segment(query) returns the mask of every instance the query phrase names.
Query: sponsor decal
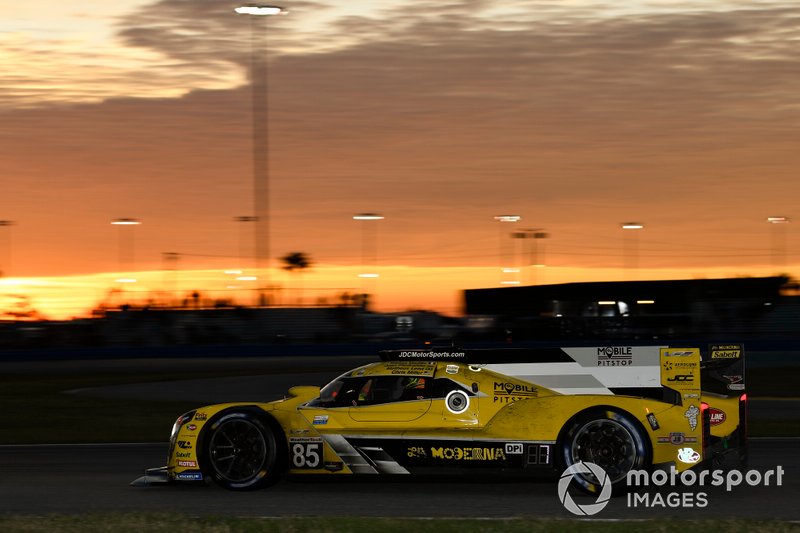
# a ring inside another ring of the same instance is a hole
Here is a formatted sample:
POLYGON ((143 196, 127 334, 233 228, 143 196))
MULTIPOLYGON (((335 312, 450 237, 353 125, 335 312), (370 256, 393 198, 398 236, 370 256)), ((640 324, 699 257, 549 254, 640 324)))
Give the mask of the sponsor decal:
POLYGON ((728 390, 744 390, 745 386, 743 382, 744 378, 742 375, 724 375, 722 376, 730 382, 727 386, 728 390))
POLYGON ((698 417, 700 413, 700 409, 692 403, 684 413, 684 417, 687 418, 690 427, 692 431, 696 430, 698 417))
POLYGON ((197 481, 201 481, 203 478, 202 474, 198 472, 194 473, 187 473, 185 472, 183 473, 176 474, 175 478, 178 480, 197 481))
POLYGON ((434 351, 416 350, 414 351, 402 351, 398 354, 400 358, 409 358, 414 359, 418 358, 425 359, 446 359, 450 358, 455 359, 462 359, 466 357, 466 352, 434 351))
POLYGON ((600 466, 590 462, 580 462, 572 465, 565 470, 562 474, 558 484, 558 495, 559 499, 566 509, 575 515, 584 516, 590 516, 598 513, 603 510, 610 501, 612 489, 612 483, 604 470, 600 466), (594 503, 580 505, 575 502, 569 492, 569 485, 577 473, 583 476, 587 474, 592 475, 601 483, 602 487, 598 496, 594 503))
POLYGON ((197 428, 198 427, 194 424, 189 424, 185 426, 188 431, 195 431, 197 428))
POLYGON ((684 400, 693 399, 698 399, 699 401, 700 395, 697 393, 685 393, 683 394, 683 398, 684 400))
POLYGON ((648 421, 648 422, 653 430, 657 430, 661 428, 654 413, 648 413, 646 417, 648 421))
POLYGON ((328 415, 315 415, 312 422, 312 425, 326 425, 328 422, 328 415))
POLYGON ((742 348, 741 345, 710 345, 710 359, 737 359, 741 357, 742 348))
POLYGON ((693 375, 689 374, 678 374, 666 379, 668 380, 665 381, 672 382, 692 382, 695 380, 694 379, 693 375))
POLYGON ((407 451, 407 455, 409 458, 426 459, 427 455, 426 451, 424 447, 409 447, 407 451))
POLYGON ((538 396, 538 389, 534 386, 523 384, 518 384, 507 382, 494 382, 494 396, 493 403, 508 403, 528 398, 534 398, 538 396))
POLYGON ((697 463, 700 459, 700 453, 689 447, 685 447, 678 450, 677 456, 679 461, 688 464, 693 464, 697 463))
POLYGON ((459 369, 458 365, 447 365, 446 368, 446 373, 449 374, 457 374, 459 370, 459 369))
POLYGON ((175 457, 180 459, 181 458, 188 458, 192 457, 192 453, 190 452, 183 452, 179 451, 175 453, 175 457))
POLYGON ((687 357, 692 355, 694 351, 680 350, 664 350, 664 356, 669 357, 687 357))
MULTIPOLYGON (((433 361, 398 361, 396 362, 385 362, 385 368, 389 374, 396 375, 406 375, 429 376, 433 376, 437 364, 433 361)), ((414 353, 412 352, 401 352, 401 357, 403 353, 414 353)))
POLYGON ((206 421, 208 417, 207 413, 199 412, 198 411, 195 415, 194 420, 199 421, 206 421))
POLYGON ((399 355, 400 358, 424 358, 431 352, 424 350, 416 350, 414 351, 401 351, 399 355))
POLYGON ((597 347, 597 366, 631 366, 633 357, 632 347, 597 347))
POLYGON ((505 455, 519 455, 523 454, 524 448, 523 443, 505 443, 505 455))
POLYGON ((327 461, 325 462, 324 463, 324 469, 331 472, 335 472, 343 470, 343 463, 341 462, 331 461, 327 461))
POLYGON ((452 447, 454 448, 445 447, 433 448, 432 446, 430 455, 432 459, 439 459, 459 461, 505 461, 506 457, 503 448, 499 447, 452 447))
POLYGON ((685 443, 697 443, 697 437, 686 437, 683 432, 671 432, 668 436, 658 437, 658 443, 669 443, 673 445, 681 445, 685 443))
POLYGON ((726 418, 726 413, 719 409, 711 407, 713 408, 709 408, 710 425, 714 426, 719 425, 725 422, 726 418))
POLYGON ((197 465, 196 461, 192 460, 179 460, 177 463, 179 467, 184 467, 195 468, 198 466, 197 465))
POLYGON ((697 366, 697 362, 691 361, 693 362, 670 360, 665 360, 663 367, 665 371, 670 371, 674 368, 683 368, 688 370, 693 369, 697 366))
POLYGON ((296 443, 300 442, 303 443, 308 442, 321 443, 323 438, 319 437, 290 437, 289 442, 292 443, 296 443))
POLYGON ((177 446, 182 449, 192 449, 192 443, 189 441, 184 440, 181 440, 177 441, 177 446))

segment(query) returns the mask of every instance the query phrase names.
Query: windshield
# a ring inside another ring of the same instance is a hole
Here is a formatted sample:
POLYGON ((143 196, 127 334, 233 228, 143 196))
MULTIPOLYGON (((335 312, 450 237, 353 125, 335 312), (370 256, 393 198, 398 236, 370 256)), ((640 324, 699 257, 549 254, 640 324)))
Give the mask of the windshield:
POLYGON ((319 397, 306 404, 312 407, 335 407, 351 405, 357 394, 359 383, 362 379, 346 377, 351 373, 346 373, 333 380, 321 389, 319 397))
POLYGON ((325 403, 333 402, 336 398, 339 392, 344 384, 344 381, 338 379, 331 382, 321 389, 320 394, 319 401, 325 403))

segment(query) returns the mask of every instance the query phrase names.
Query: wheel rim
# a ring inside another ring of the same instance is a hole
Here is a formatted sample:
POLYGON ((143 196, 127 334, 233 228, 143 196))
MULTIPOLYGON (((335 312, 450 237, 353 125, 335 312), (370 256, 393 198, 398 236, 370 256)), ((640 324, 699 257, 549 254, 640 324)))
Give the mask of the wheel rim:
MULTIPOLYGON (((572 463, 582 462, 591 462, 601 466, 613 483, 621 480, 637 463, 638 455, 635 438, 627 428, 615 420, 595 420, 584 425, 575 434, 572 441, 571 452, 572 463)), ((593 484, 598 482, 591 473, 586 475, 593 484)))
POLYGON ((242 483, 250 480, 264 470, 268 455, 268 448, 263 434, 259 427, 252 422, 244 419, 224 420, 216 429, 211 437, 209 444, 209 457, 214 470, 224 479, 231 483, 242 483))

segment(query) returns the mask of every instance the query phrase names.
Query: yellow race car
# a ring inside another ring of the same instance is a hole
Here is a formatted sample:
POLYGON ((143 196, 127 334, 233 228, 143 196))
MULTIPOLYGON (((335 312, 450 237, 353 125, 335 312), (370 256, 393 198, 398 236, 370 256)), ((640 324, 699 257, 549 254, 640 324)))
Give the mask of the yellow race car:
MULTIPOLYGON (((740 459, 744 454, 743 386, 729 392, 702 392, 701 377, 711 362, 729 367, 734 358, 707 359, 703 364, 699 348, 656 347, 658 382, 625 390, 614 387, 593 392, 558 390, 555 367, 566 373, 562 383, 575 383, 576 372, 566 369, 570 361, 548 362, 530 351, 400 351, 383 353, 383 360, 344 373, 323 388, 303 386, 290 389, 286 398, 268 403, 228 403, 202 407, 179 416, 170 436, 167 466, 150 470, 133 484, 208 480, 232 490, 251 490, 268 486, 285 475, 409 474, 453 472, 513 473, 560 472, 576 463, 587 462, 600 466, 609 479, 600 479, 591 472, 574 475, 579 487, 594 494, 609 483, 615 493, 624 492, 629 473, 673 466, 678 473, 735 448, 740 459), (715 411, 724 415, 724 421, 710 419, 715 411)), ((630 363, 588 365, 599 376, 618 376, 624 367, 636 367, 635 350, 616 347, 608 356, 600 347, 562 351, 577 361, 586 353, 630 363)), ((639 379, 653 364, 634 368, 639 379)))

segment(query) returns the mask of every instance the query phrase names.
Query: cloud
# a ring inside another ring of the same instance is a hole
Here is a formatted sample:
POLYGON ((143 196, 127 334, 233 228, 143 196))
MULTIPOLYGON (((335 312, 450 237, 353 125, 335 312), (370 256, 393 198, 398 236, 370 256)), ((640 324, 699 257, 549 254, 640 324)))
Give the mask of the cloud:
MULTIPOLYGON (((289 16, 269 20, 270 161, 276 250, 306 249, 321 260, 358 261, 358 229, 348 216, 370 209, 387 214, 381 237, 385 253, 402 260, 439 264, 462 261, 493 262, 497 252, 497 230, 490 217, 502 211, 516 211, 553 234, 548 247, 565 261, 604 264, 622 248, 615 225, 628 217, 648 221, 648 238, 668 243, 662 261, 674 261, 688 235, 735 249, 761 246, 766 229, 756 226, 767 211, 789 209, 800 188, 795 179, 800 83, 795 43, 800 31, 800 9, 785 3, 732 2, 728 8, 621 12, 612 6, 554 2, 418 2, 413 9, 391 7, 359 16, 323 10, 328 22, 313 38, 298 21, 324 5, 294 2, 289 16)), ((118 20, 121 41, 160 60, 124 74, 141 85, 181 88, 180 96, 153 98, 108 98, 89 104, 4 112, 7 136, 0 147, 0 173, 22 177, 68 193, 81 213, 104 213, 110 198, 124 198, 133 216, 182 221, 153 240, 153 251, 177 241, 192 249, 224 250, 231 236, 230 217, 246 213, 250 189, 250 92, 243 82, 249 59, 249 28, 214 1, 157 2, 118 20)), ((36 201, 19 179, 9 188, 25 201, 36 201)), ((98 71, 97 87, 118 76, 102 69, 98 71)))

